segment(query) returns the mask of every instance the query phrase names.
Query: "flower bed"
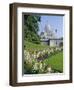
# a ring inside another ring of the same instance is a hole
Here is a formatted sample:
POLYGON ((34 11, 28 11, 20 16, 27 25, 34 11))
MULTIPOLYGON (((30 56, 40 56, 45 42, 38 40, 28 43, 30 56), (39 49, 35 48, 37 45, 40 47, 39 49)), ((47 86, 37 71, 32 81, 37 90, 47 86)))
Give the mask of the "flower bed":
POLYGON ((49 48, 42 50, 36 50, 38 49, 34 50, 36 49, 29 50, 31 49, 25 50, 24 51, 24 70, 25 68, 24 73, 29 74, 35 74, 40 73, 38 74, 43 73, 52 73, 53 71, 49 64, 46 64, 44 61, 44 60, 53 55, 63 50, 63 48, 61 47, 51 47, 53 48, 49 48))

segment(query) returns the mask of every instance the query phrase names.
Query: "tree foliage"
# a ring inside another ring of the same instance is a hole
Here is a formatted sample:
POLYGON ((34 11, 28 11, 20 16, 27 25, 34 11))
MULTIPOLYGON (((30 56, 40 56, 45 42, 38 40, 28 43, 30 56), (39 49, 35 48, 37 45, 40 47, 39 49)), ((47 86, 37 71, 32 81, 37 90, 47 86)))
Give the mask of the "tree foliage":
POLYGON ((38 27, 38 22, 40 22, 40 16, 34 15, 24 15, 24 39, 33 43, 39 44, 40 42, 40 38, 38 34, 39 26, 38 27))

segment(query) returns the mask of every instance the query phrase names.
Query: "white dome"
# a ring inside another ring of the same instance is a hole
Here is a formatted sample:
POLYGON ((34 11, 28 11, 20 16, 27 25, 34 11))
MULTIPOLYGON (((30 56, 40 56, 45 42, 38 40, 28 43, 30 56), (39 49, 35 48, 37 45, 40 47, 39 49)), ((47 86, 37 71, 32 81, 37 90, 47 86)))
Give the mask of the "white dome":
POLYGON ((48 25, 45 25, 45 32, 47 32, 47 33, 51 31, 52 31, 51 25, 50 24, 46 24, 48 25))
POLYGON ((45 25, 45 33, 47 34, 47 38, 55 38, 55 34, 53 30, 53 29, 50 24, 46 24, 48 25, 45 25))
POLYGON ((54 31, 50 24, 46 24, 48 25, 45 25, 44 32, 41 32, 41 35, 40 35, 42 39, 44 38, 47 39, 53 38, 51 39, 56 38, 55 32, 54 31))

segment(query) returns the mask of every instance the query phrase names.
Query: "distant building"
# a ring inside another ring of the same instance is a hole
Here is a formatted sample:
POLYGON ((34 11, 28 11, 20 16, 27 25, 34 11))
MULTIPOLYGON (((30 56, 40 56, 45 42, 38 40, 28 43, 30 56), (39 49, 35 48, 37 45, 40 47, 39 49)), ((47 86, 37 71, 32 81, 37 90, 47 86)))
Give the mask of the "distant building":
POLYGON ((57 38, 56 33, 57 31, 56 29, 56 32, 54 32, 50 25, 45 25, 45 27, 44 32, 41 32, 40 34, 41 40, 41 44, 45 44, 51 46, 62 46, 63 44, 63 38, 57 38))

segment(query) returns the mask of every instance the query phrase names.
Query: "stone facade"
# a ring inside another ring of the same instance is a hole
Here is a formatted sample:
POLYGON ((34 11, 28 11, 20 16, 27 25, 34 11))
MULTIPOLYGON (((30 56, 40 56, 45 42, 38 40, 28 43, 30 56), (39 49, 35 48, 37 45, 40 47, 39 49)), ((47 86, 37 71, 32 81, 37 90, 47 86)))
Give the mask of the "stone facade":
POLYGON ((41 44, 44 45, 48 45, 52 47, 57 46, 58 46, 58 47, 63 45, 63 39, 59 39, 61 38, 57 39, 51 39, 45 40, 47 39, 41 39, 41 44))

